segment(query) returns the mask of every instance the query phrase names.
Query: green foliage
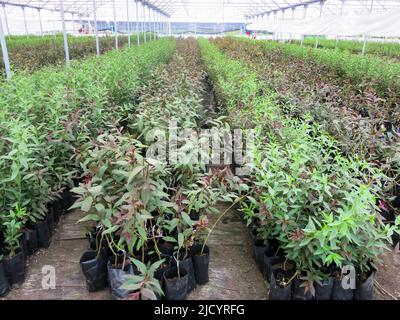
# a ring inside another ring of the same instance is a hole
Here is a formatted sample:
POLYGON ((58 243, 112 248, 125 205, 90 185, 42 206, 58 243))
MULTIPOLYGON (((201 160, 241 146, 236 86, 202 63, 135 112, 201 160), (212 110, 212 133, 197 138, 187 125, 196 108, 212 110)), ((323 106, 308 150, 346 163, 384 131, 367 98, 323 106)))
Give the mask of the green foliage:
POLYGON ((201 39, 199 43, 205 64, 217 88, 218 97, 228 112, 228 117, 234 125, 256 129, 256 146, 254 152, 253 174, 246 179, 250 189, 244 211, 249 221, 258 220, 257 229, 259 236, 266 240, 278 239, 287 259, 294 261, 299 272, 308 272, 308 278, 319 279, 319 268, 333 263, 339 266, 350 262, 363 270, 368 269, 370 264, 377 261, 380 254, 386 247, 396 227, 385 226, 379 221, 375 205, 376 199, 374 195, 379 191, 378 182, 382 178, 382 174, 367 163, 355 157, 346 157, 342 155, 336 141, 325 132, 321 126, 312 123, 307 116, 300 120, 293 119, 282 111, 277 100, 277 95, 268 88, 244 62, 229 59, 208 41, 201 39))

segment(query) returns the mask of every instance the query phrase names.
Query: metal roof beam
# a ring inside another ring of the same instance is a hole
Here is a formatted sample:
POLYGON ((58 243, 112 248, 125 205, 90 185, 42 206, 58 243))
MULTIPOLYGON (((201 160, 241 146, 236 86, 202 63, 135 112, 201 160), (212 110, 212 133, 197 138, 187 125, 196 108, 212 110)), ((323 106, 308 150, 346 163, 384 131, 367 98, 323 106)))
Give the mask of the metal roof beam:
MULTIPOLYGON (((248 16, 251 17, 261 15, 263 15, 274 12, 278 12, 283 10, 292 9, 294 8, 306 6, 317 3, 325 2, 327 0, 309 0, 303 2, 291 5, 284 7, 278 7, 277 9, 265 11, 261 13, 254 15, 248 16)), ((275 0, 274 2, 276 3, 275 0)))

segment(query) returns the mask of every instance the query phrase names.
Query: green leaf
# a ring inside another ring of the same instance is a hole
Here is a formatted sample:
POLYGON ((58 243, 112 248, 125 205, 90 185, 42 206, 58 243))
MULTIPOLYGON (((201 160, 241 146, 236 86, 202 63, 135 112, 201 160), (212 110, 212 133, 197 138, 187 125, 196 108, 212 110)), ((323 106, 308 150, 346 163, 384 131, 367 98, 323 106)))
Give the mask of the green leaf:
POLYGON ((183 219, 186 223, 187 224, 190 226, 194 225, 193 224, 192 220, 191 219, 188 214, 182 211, 181 214, 183 219))
POLYGON ((147 268, 145 264, 138 260, 133 258, 130 258, 131 262, 135 264, 138 269, 143 275, 146 274, 147 268))
POLYGON ((93 202, 93 198, 90 196, 86 198, 81 204, 81 210, 87 212, 90 210, 93 202))
POLYGON ((178 236, 178 244, 179 248, 182 248, 183 246, 184 241, 184 237, 182 233, 179 233, 178 236))
POLYGON ((78 222, 95 221, 99 221, 101 220, 99 216, 95 214, 89 214, 82 218, 83 219, 78 220, 78 222))

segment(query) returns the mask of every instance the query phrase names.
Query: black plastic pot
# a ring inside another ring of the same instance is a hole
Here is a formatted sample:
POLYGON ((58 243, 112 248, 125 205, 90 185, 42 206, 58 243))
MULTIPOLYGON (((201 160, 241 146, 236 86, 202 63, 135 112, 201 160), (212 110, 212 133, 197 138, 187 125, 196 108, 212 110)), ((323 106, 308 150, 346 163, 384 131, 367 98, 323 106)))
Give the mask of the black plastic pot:
POLYGON ((102 290, 107 287, 107 263, 106 250, 104 249, 99 252, 90 250, 85 252, 84 253, 81 258, 80 261, 81 270, 85 276, 87 288, 89 292, 94 292, 102 290))
POLYGON ((293 300, 312 300, 314 299, 313 295, 310 290, 307 290, 307 293, 305 287, 301 286, 302 282, 302 281, 297 278, 294 279, 293 288, 293 300))
POLYGON ((60 218, 63 214, 63 209, 62 204, 60 200, 61 199, 55 199, 51 204, 52 211, 55 218, 55 220, 59 220, 60 218))
POLYGON ((292 284, 293 283, 289 283, 286 287, 282 287, 278 284, 276 280, 279 274, 280 275, 284 275, 286 279, 290 279, 290 272, 286 271, 282 269, 274 269, 271 275, 270 289, 269 296, 269 300, 291 300, 292 284))
MULTIPOLYGON (((180 270, 184 269, 187 271, 188 275, 188 284, 187 293, 189 293, 196 288, 196 280, 194 270, 193 261, 191 256, 190 254, 183 260, 179 260, 179 266, 180 270)), ((173 256, 172 263, 173 266, 177 266, 177 262, 175 258, 173 256)))
POLYGON ((334 281, 332 277, 328 279, 322 280, 320 284, 316 282, 314 283, 315 291, 315 299, 318 300, 331 300, 332 296, 333 288, 334 281))
POLYGON ((253 250, 256 263, 261 273, 262 271, 263 275, 265 273, 264 268, 264 255, 266 248, 266 246, 260 242, 258 241, 256 241, 253 245, 253 250))
POLYGON ((49 210, 46 216, 48 218, 46 219, 48 224, 48 228, 50 233, 50 236, 53 235, 54 230, 55 226, 55 220, 53 211, 51 210, 50 212, 49 210))
POLYGON ((47 223, 47 218, 42 221, 38 221, 36 225, 36 227, 38 242, 40 248, 48 248, 50 245, 51 239, 48 222, 47 223))
POLYGON ((194 245, 191 251, 193 263, 194 271, 196 282, 196 283, 201 285, 206 284, 209 280, 209 263, 210 251, 208 246, 204 246, 203 254, 201 256, 200 254, 202 249, 202 245, 194 245))
POLYGON ((120 300, 127 299, 131 293, 135 292, 133 291, 127 290, 120 287, 125 283, 127 275, 134 274, 134 271, 131 265, 128 265, 123 268, 120 266, 116 266, 108 262, 107 266, 108 278, 109 283, 111 290, 111 292, 115 299, 120 300))
POLYGON ((27 243, 27 254, 30 255, 31 255, 37 251, 39 247, 38 244, 38 238, 37 236, 36 225, 34 229, 26 229, 24 232, 27 243))
POLYGON ((356 289, 354 292, 354 299, 357 300, 373 300, 374 298, 374 289, 373 291, 374 285, 374 279, 375 271, 371 271, 369 274, 368 278, 364 281, 361 280, 360 277, 357 277, 356 284, 356 289))
POLYGON ((22 233, 22 235, 20 239, 20 244, 23 254, 25 260, 25 262, 28 256, 28 249, 27 240, 25 234, 26 233, 22 233))
POLYGON ((340 279, 335 278, 333 281, 332 300, 353 300, 354 293, 352 289, 344 289, 342 285, 342 280, 340 279))
POLYGON ((46 207, 47 207, 47 210, 48 214, 52 214, 54 218, 54 222, 57 223, 58 223, 60 218, 59 215, 54 212, 53 204, 52 203, 48 203, 46 207))
POLYGON ((66 214, 70 212, 69 208, 73 205, 74 201, 73 195, 69 189, 67 189, 63 192, 62 196, 62 200, 64 208, 64 214, 66 214))
MULTIPOLYGON (((170 268, 172 263, 172 257, 167 255, 161 254, 161 259, 164 259, 165 261, 163 265, 158 269, 155 271, 154 276, 155 278, 159 280, 162 285, 163 280, 163 276, 164 272, 170 268)), ((157 262, 158 258, 159 257, 152 259, 150 259, 151 263, 157 262)))
POLYGON ((25 279, 26 269, 25 259, 22 250, 21 250, 13 256, 11 257, 9 256, 4 258, 3 262, 4 270, 9 282, 13 287, 16 287, 21 286, 25 279))
POLYGON ((283 262, 284 259, 282 257, 274 255, 274 251, 268 248, 264 251, 263 258, 263 263, 264 267, 263 268, 264 272, 263 273, 264 279, 268 281, 270 284, 272 272, 272 267, 277 264, 281 262, 283 262))
POLYGON ((188 284, 189 276, 186 270, 180 267, 179 273, 180 277, 178 277, 178 271, 177 267, 172 267, 164 272, 164 277, 165 295, 167 300, 186 300, 188 291, 188 284))
POLYGON ((6 296, 9 291, 9 285, 8 278, 7 278, 3 264, 4 263, 0 261, 0 297, 2 297, 6 296))

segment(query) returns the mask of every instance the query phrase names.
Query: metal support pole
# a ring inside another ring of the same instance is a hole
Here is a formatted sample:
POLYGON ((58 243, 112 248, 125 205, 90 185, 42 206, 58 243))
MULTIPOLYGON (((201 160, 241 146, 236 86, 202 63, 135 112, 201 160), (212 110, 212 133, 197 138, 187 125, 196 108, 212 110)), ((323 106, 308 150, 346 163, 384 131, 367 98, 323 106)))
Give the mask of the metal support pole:
POLYGON ((40 26, 40 35, 43 36, 43 28, 41 14, 41 9, 36 10, 38 11, 39 20, 40 26))
POLYGON ((147 40, 146 31, 147 31, 146 24, 146 15, 145 6, 146 5, 142 4, 142 8, 143 18, 142 24, 143 28, 142 28, 144 36, 144 41, 146 44, 147 40))
POLYGON ((363 45, 362 52, 362 56, 365 56, 367 43, 367 37, 364 33, 363 38, 363 45))
POLYGON ((319 35, 316 35, 316 39, 315 48, 318 48, 319 42, 319 35))
POLYGON ((96 43, 96 52, 97 56, 100 56, 100 46, 99 42, 98 27, 97 21, 96 4, 96 0, 93 0, 93 11, 94 27, 96 43))
POLYGON ((113 0, 113 10, 114 26, 115 43, 115 47, 118 51, 118 30, 117 26, 116 11, 115 0, 113 0))
POLYGON ((73 12, 72 15, 72 22, 73 34, 76 35, 75 20, 75 16, 73 12))
POLYGON ((9 39, 11 35, 10 32, 8 22, 7 14, 5 4, 2 4, 4 17, 5 21, 5 22, 6 29, 7 33, 9 39))
POLYGON ((340 13, 341 17, 343 14, 344 8, 345 0, 342 0, 341 8, 340 13))
POLYGON ((292 10, 292 15, 291 19, 294 20, 295 11, 295 7, 293 7, 292 10))
POLYGON ((52 11, 52 24, 54 36, 56 37, 56 33, 55 20, 54 11, 52 11))
POLYGON ((169 18, 168 23, 168 33, 171 37, 172 33, 171 22, 171 18, 169 18))
POLYGON ((301 40, 301 46, 303 46, 304 40, 304 35, 302 35, 301 40))
POLYGON ((66 59, 66 65, 69 66, 70 64, 70 60, 69 51, 67 34, 66 27, 64 11, 64 5, 63 0, 60 0, 60 11, 62 26, 64 42, 65 55, 66 59))
POLYGON ((126 0, 126 4, 127 18, 127 25, 128 41, 128 46, 130 49, 131 45, 131 37, 130 24, 129 9, 129 5, 128 0, 126 0))
POLYGON ((8 79, 11 79, 12 76, 11 71, 8 53, 5 37, 3 29, 1 14, 0 17, 0 41, 2 52, 3 60, 5 67, 6 74, 8 79))
POLYGON ((26 17, 25 11, 25 7, 22 7, 23 16, 24 22, 25 32, 27 37, 29 37, 28 32, 26 17))
POLYGON ((138 11, 139 9, 138 4, 139 2, 140 1, 136 0, 136 26, 137 42, 138 47, 140 44, 140 40, 139 23, 139 18, 138 11))
POLYGON ((155 21, 156 14, 155 10, 152 10, 153 15, 152 13, 153 19, 152 19, 153 35, 153 40, 155 40, 156 36, 155 21))
POLYGON ((152 41, 152 30, 151 26, 152 26, 151 20, 152 22, 151 17, 151 9, 149 6, 148 11, 148 16, 149 20, 148 18, 149 24, 149 40, 152 41))
POLYGON ((304 10, 303 19, 306 19, 307 15, 307 11, 308 5, 304 5, 304 10))

